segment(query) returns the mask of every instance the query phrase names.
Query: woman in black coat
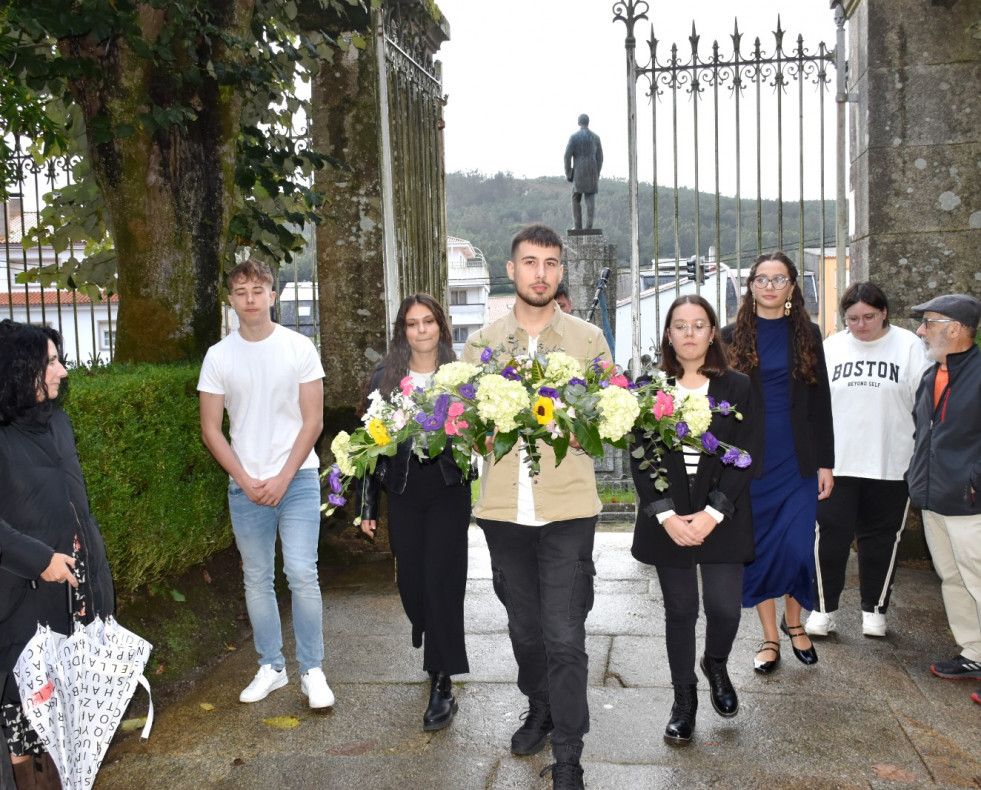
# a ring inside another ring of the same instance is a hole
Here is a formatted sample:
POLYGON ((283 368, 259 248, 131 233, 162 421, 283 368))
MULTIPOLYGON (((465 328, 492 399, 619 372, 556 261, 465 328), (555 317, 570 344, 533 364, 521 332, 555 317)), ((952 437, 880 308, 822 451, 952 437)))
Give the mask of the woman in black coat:
MULTIPOLYGON (((667 651, 675 699, 664 737, 669 744, 686 745, 692 737, 697 707, 695 662, 696 650, 695 627, 699 611, 697 570, 700 566, 706 622, 705 652, 699 664, 710 683, 713 708, 724 717, 736 716, 739 701, 727 673, 727 659, 739 626, 743 565, 755 556, 749 495, 750 469, 723 464, 720 456, 692 449, 664 451, 659 465, 666 470, 668 488, 660 492, 638 458, 631 457, 631 467, 639 501, 632 551, 634 558, 656 567, 664 601, 667 651)), ((748 377, 728 368, 726 352, 718 332, 716 315, 707 301, 697 294, 679 297, 667 312, 662 343, 662 368, 674 381, 680 394, 696 393, 731 405, 743 415, 741 421, 733 415, 714 414, 708 431, 721 441, 754 453, 754 412, 748 377)), ((652 459, 655 447, 648 446, 646 456, 652 459)))
POLYGON ((69 418, 58 404, 60 386, 67 373, 61 361, 61 337, 54 329, 0 321, 0 475, 4 492, 0 502, 0 677, 7 676, 0 704, 0 721, 18 787, 61 787, 55 768, 22 713, 12 671, 22 650, 41 622, 60 634, 71 634, 73 620, 89 623, 96 615, 106 617, 114 612, 114 592, 103 540, 91 512, 69 418))
MULTIPOLYGON (((469 672, 464 633, 464 600, 467 571, 468 535, 471 507, 470 476, 462 473, 455 461, 449 443, 443 453, 431 461, 420 461, 409 442, 402 442, 393 456, 380 458, 373 475, 367 476, 363 483, 360 512, 362 531, 373 537, 377 524, 379 485, 387 489, 389 538, 397 565, 397 582, 403 606, 412 627, 412 645, 417 648, 424 644, 423 668, 431 675, 430 701, 422 719, 426 731, 447 727, 458 707, 453 695, 451 675, 469 672)), ((415 387, 428 387, 438 366, 456 359, 447 318, 440 304, 428 294, 416 294, 405 299, 398 310, 387 357, 379 363, 366 387, 362 410, 367 406, 367 395, 376 390, 387 398, 407 375, 415 387)))

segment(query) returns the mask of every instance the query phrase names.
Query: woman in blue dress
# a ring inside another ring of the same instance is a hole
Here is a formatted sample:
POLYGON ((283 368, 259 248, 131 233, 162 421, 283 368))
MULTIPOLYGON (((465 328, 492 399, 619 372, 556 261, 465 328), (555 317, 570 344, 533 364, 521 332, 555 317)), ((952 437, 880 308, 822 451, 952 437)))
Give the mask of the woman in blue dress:
POLYGON ((734 323, 723 330, 734 368, 750 375, 756 404, 762 403, 765 413, 762 459, 754 457, 755 478, 750 485, 757 559, 745 567, 743 586, 743 607, 756 606, 764 634, 754 664, 755 671, 766 674, 774 670, 780 659, 779 634, 776 617, 776 598, 785 597, 784 616, 779 627, 789 636, 794 655, 806 665, 817 663, 817 654, 801 623, 801 608, 813 609, 814 554, 817 500, 829 497, 833 486, 834 442, 830 395, 820 329, 808 319, 795 265, 782 251, 758 257, 747 279, 747 292, 734 323))

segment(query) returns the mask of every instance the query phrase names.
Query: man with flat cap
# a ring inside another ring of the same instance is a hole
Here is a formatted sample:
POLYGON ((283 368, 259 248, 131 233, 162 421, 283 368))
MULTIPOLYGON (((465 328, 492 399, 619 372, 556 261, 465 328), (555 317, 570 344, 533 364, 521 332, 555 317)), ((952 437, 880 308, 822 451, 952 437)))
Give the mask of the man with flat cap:
MULTIPOLYGON (((942 593, 951 631, 962 652, 954 659, 933 664, 930 670, 939 678, 981 680, 981 490, 981 350, 974 340, 981 315, 981 301, 970 295, 948 293, 913 308, 913 314, 922 320, 916 334, 924 340, 927 357, 936 363, 923 377, 914 404, 915 448, 906 477, 912 503, 922 509, 925 536, 937 572, 942 581, 942 593)), ((981 705, 981 688, 972 693, 973 700, 981 705)))

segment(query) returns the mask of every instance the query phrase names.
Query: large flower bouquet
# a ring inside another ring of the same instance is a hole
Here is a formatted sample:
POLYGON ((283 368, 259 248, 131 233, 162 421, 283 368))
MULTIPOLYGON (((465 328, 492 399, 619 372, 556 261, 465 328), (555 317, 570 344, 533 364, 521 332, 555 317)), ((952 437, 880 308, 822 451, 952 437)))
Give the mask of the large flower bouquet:
POLYGON ((540 442, 551 446, 558 466, 573 445, 594 457, 602 458, 605 444, 625 449, 632 440, 651 439, 657 458, 644 460, 659 488, 667 485, 658 461, 663 448, 674 448, 684 444, 712 453, 723 447, 725 463, 749 464, 749 456, 716 440, 707 430, 713 411, 740 416, 728 403, 714 404, 702 396, 678 397, 661 377, 636 387, 611 363, 596 359, 585 366, 561 350, 527 355, 486 347, 481 350, 480 365, 457 361, 440 366, 427 389, 415 387, 410 377, 403 378, 399 389, 384 398, 378 391, 371 393, 362 426, 350 434, 340 431, 330 446, 336 461, 328 472, 329 493, 327 513, 346 503, 344 492, 351 480, 373 473, 379 457, 395 455, 398 443, 411 440, 417 456, 435 458, 449 446, 461 471, 469 472, 474 452, 492 452, 495 463, 519 444, 523 448, 530 476, 539 474, 541 466, 540 442))
POLYGON ((658 375, 638 389, 640 412, 632 433, 634 444, 631 455, 641 460, 641 469, 648 470, 658 491, 667 489, 666 470, 659 465, 664 451, 689 446, 703 453, 714 454, 722 450, 721 463, 742 468, 748 467, 753 461, 748 453, 718 439, 708 430, 714 412, 739 420, 743 417, 733 404, 695 393, 680 394, 676 388, 669 386, 663 373, 658 371, 658 375))

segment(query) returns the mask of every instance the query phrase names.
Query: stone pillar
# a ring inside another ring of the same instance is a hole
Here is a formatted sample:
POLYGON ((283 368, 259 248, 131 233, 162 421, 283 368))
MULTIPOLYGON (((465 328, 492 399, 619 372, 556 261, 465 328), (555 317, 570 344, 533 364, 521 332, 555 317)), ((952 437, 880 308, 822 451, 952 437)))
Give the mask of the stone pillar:
MULTIPOLYGON (((606 290, 606 301, 609 324, 614 335, 616 331, 617 269, 617 249, 615 244, 607 244, 601 230, 569 231, 569 235, 563 238, 564 248, 563 260, 565 273, 564 280, 568 286, 573 305, 573 315, 585 319, 596 293, 597 285, 604 267, 610 269, 606 290)), ((602 328, 601 308, 597 306, 591 322, 602 328)))
MULTIPOLYGON (((426 290, 445 303, 447 279, 441 85, 434 54, 448 37, 448 25, 436 6, 425 0, 390 0, 366 13, 353 12, 327 28, 332 34, 352 37, 346 50, 334 49, 332 62, 325 61, 312 83, 312 147, 330 156, 332 161, 315 175, 316 190, 326 198, 316 236, 322 356, 326 373, 324 441, 320 448, 321 457, 330 462, 328 442, 338 432, 359 426, 355 413, 366 378, 385 354, 397 308, 405 295, 426 290)), ((331 518, 331 526, 350 524, 354 509, 331 518)), ((358 534, 342 548, 356 552, 366 546, 358 534)), ((386 548, 387 531, 379 530, 374 549, 386 548)))
POLYGON ((891 320, 913 329, 908 308, 942 292, 981 293, 981 116, 981 41, 973 38, 967 28, 981 17, 981 0, 927 3, 922 0, 860 0, 849 4, 849 90, 859 100, 851 106, 851 185, 854 192, 854 227, 850 247, 852 280, 868 278, 884 286, 892 307, 891 320))
MULTIPOLYGON (((850 183, 853 191, 854 225, 850 246, 851 281, 869 279, 883 287, 891 303, 890 322, 915 330, 909 308, 941 293, 960 292, 981 295, 981 124, 981 41, 971 37, 969 26, 981 18, 981 0, 847 0, 843 3, 849 18, 849 92, 857 96, 850 113, 851 161, 850 183)), ((908 557, 926 555, 919 512, 911 511, 900 552, 908 557)))

